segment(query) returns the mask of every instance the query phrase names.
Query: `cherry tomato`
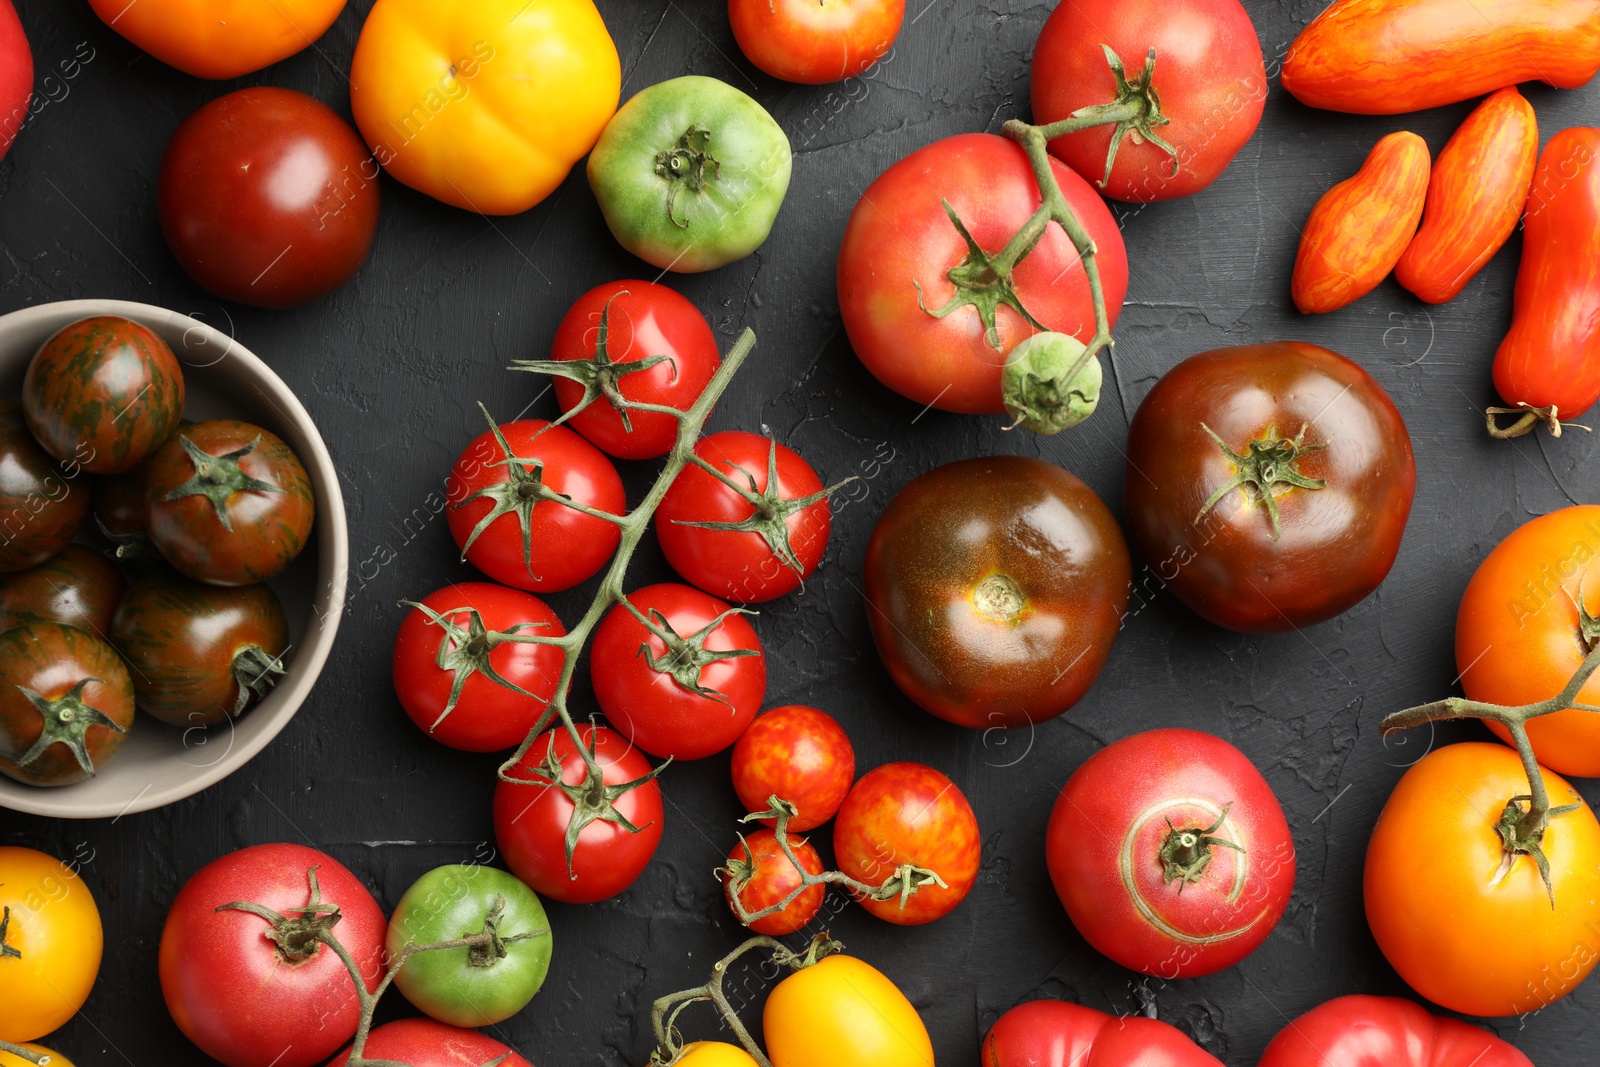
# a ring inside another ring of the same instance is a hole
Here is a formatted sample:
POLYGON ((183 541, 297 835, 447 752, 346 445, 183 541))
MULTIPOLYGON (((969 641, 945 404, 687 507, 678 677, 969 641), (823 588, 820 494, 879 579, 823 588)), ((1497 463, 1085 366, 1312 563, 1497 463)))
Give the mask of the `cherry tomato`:
POLYGON ((0 845, 0 1000, 6 1007, 0 1014, 0 1040, 16 1043, 29 1042, 58 1030, 81 1009, 95 982, 102 958, 103 940, 102 922, 93 896, 76 869, 50 856, 28 848, 0 845))
POLYGON ((1269 1044, 1257 1067, 1534 1067, 1525 1055, 1510 1044, 1483 1029, 1451 1018, 1433 1015, 1414 1002, 1396 997, 1354 995, 1332 998, 1288 1023, 1269 1044))
POLYGON ((0 573, 17 572, 45 562, 62 550, 78 532, 89 509, 89 495, 83 482, 73 478, 82 468, 58 463, 39 446, 25 422, 22 404, 0 400, 0 573))
POLYGON ((86 780, 105 768, 120 750, 134 719, 134 690, 127 668, 113 647, 97 636, 54 622, 37 622, 0 633, 0 773, 35 786, 64 786, 86 780))
POLYGON ((930 1067, 935 1055, 925 1025, 910 1002, 888 977, 858 958, 831 954, 813 965, 790 974, 770 992, 763 1010, 763 1032, 773 1067, 930 1067))
POLYGON ((127 585, 117 568, 102 554, 84 545, 68 543, 56 556, 29 569, 0 576, 0 632, 33 622, 53 621, 104 637, 109 634, 113 610, 127 585))
MULTIPOLYGON (((768 811, 770 798, 774 795, 795 805, 799 812, 786 823, 789 831, 802 832, 820 826, 834 816, 851 787, 855 774, 855 753, 847 734, 832 717, 812 707, 793 705, 771 709, 757 717, 739 738, 732 753, 731 772, 735 791, 748 812, 768 811)), ((775 820, 762 820, 768 826, 775 820)))
MULTIPOLYGON (((735 893, 748 914, 777 905, 803 884, 801 875, 779 846, 774 831, 763 828, 743 836, 742 842, 729 852, 722 873, 724 888, 731 909, 735 893)), ((817 883, 804 889, 782 909, 748 924, 753 933, 779 937, 799 931, 815 918, 821 908, 826 892, 825 883, 817 883)), ((805 839, 790 837, 789 844, 806 873, 821 875, 825 868, 816 850, 805 839)))
POLYGON ((762 71, 781 80, 805 84, 826 84, 859 75, 890 51, 904 19, 905 0, 729 0, 728 10, 734 36, 745 56, 762 71))
MULTIPOLYGON (((501 1042, 485 1034, 424 1018, 407 1018, 388 1023, 371 1030, 363 1052, 364 1059, 401 1063, 412 1067, 534 1067, 527 1059, 501 1042)), ((344 1067, 351 1055, 348 1049, 330 1063, 328 1067, 344 1067)))
MULTIPOLYGON (((101 534, 114 545, 113 554, 120 560, 139 561, 159 559, 159 554, 149 540, 146 506, 146 477, 150 465, 148 461, 120 474, 96 476, 92 482, 91 505, 95 524, 101 534)), ((180 420, 179 429, 194 425, 186 420, 180 420)))
MULTIPOLYGON (((982 1067, 1085 1067, 1102 1064, 1148 1067, 1222 1067, 1221 1063, 1170 1024, 1136 1015, 1114 1016, 1079 1005, 1055 1000, 1036 1000, 1020 1004, 1003 1014, 986 1034, 982 1046, 982 1067)), ((1358 1067, 1353 1062, 1339 1067, 1358 1067)))

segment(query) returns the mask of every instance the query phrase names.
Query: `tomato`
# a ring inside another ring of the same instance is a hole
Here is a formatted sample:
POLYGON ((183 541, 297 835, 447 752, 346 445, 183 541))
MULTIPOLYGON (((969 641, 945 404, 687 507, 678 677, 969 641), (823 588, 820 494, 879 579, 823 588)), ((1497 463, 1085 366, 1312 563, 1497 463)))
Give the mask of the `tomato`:
POLYGON ((582 790, 586 775, 583 760, 566 728, 558 727, 539 736, 511 772, 518 782, 500 781, 495 790, 493 810, 496 839, 512 871, 540 894, 567 903, 592 903, 623 893, 643 873, 658 846, 662 831, 663 809, 661 791, 648 760, 622 736, 605 726, 581 725, 577 732, 600 766, 606 788, 631 785, 607 804, 582 790), (572 820, 577 819, 580 827, 570 861, 565 846, 572 820))
POLYGON ((163 233, 177 260, 198 284, 224 298, 263 308, 291 308, 326 296, 354 277, 367 257, 376 232, 380 198, 377 170, 357 132, 325 105, 302 92, 259 85, 227 94, 199 108, 178 127, 168 144, 158 180, 158 207, 163 233))
POLYGON ((1310 625, 1347 611, 1379 586, 1395 560, 1413 500, 1415 467, 1409 435, 1400 414, 1380 384, 1356 364, 1329 350, 1299 341, 1216 349, 1188 358, 1164 375, 1142 402, 1130 426, 1123 501, 1133 539, 1147 564, 1139 583, 1140 608, 1154 591, 1165 587, 1209 622, 1240 632, 1277 632, 1310 625))
POLYGON ((1600 824, 1578 794, 1555 773, 1541 769, 1553 805, 1577 804, 1573 810, 1551 816, 1541 844, 1549 865, 1549 892, 1531 855, 1509 853, 1497 828, 1506 816, 1524 810, 1513 800, 1528 795, 1529 781, 1517 754, 1504 745, 1469 741, 1433 750, 1406 772, 1387 801, 1369 841, 1365 871, 1365 913, 1379 947, 1399 975, 1421 995, 1449 1010, 1477 1016, 1511 1015, 1544 1008, 1576 987, 1600 959, 1600 824))
POLYGON ((129 664, 138 706, 161 721, 179 727, 207 727, 241 716, 254 700, 264 699, 284 672, 283 658, 289 650, 290 636, 283 608, 272 588, 260 583, 227 589, 192 581, 161 567, 138 576, 117 604, 108 637, 129 664))
POLYGON ((559 186, 575 162, 590 151, 617 107, 622 74, 616 48, 592 0, 475 0, 470 5, 440 4, 430 0, 377 0, 362 27, 350 71, 351 103, 356 122, 379 163, 397 180, 447 204, 488 215, 519 214, 543 200, 559 186))
MULTIPOLYGON (((49 1057, 49 1067, 73 1067, 72 1061, 58 1053, 39 1045, 30 1043, 23 1043, 20 1047, 32 1052, 49 1057)), ((34 1067, 31 1062, 0 1049, 0 1067, 34 1067)))
POLYGON ((141 0, 132 6, 124 0, 90 0, 90 5, 105 23, 140 49, 169 65, 197 77, 219 80, 232 79, 272 65, 312 45, 333 24, 345 6, 345 0, 221 0, 141 0))
POLYGON ((647 459, 665 455, 676 442, 679 420, 663 412, 635 411, 623 415, 612 401, 618 394, 627 401, 689 410, 711 380, 721 362, 716 340, 704 316, 687 299, 664 285, 631 279, 597 286, 578 299, 563 317, 552 344, 551 361, 571 364, 576 377, 556 376, 553 381, 556 399, 571 427, 609 455, 625 459, 647 459))
POLYGON ((981 841, 975 815, 961 790, 943 773, 921 764, 904 762, 885 764, 867 773, 854 785, 838 812, 832 840, 838 869, 858 881, 874 887, 882 885, 904 865, 934 870, 946 884, 921 886, 910 897, 881 900, 857 898, 871 914, 898 925, 918 925, 931 922, 951 912, 969 894, 979 872, 981 841))
POLYGON ((567 632, 556 614, 535 595, 486 582, 465 582, 438 589, 407 614, 395 639, 392 674, 396 693, 407 715, 433 738, 453 748, 481 752, 500 751, 518 745, 536 725, 556 687, 565 657, 555 646, 502 640, 502 635, 564 636, 567 632))
POLYGON ((296 844, 261 844, 227 854, 197 871, 175 896, 163 928, 159 951, 159 977, 167 1008, 178 1027, 203 1052, 230 1067, 310 1067, 323 1061, 354 1035, 360 1014, 353 979, 337 954, 315 936, 330 925, 371 990, 382 974, 385 918, 369 892, 353 874, 330 855, 296 844), (270 909, 281 921, 225 906, 236 902, 270 909))
POLYGON ((1339 309, 1367 294, 1389 275, 1416 233, 1429 185, 1430 157, 1426 143, 1414 133, 1399 130, 1378 140, 1355 175, 1333 186, 1317 201, 1302 231, 1291 283, 1293 302, 1302 313, 1324 313, 1339 309))
POLYGON ((986 1034, 982 1047, 982 1067, 1086 1067, 1103 1064, 1148 1067, 1221 1067, 1220 1062, 1170 1024, 1136 1015, 1112 1016, 1080 1005, 1054 1000, 1037 1000, 1020 1004, 1003 1014, 986 1034))
POLYGON ((675 1061, 674 1067, 757 1067, 757 1062, 743 1048, 723 1042, 692 1042, 682 1047, 680 1058, 675 1061))
POLYGON ((787 976, 770 992, 763 1010, 763 1031, 773 1067, 921 1067, 929 1067, 935 1060, 926 1028, 915 1009, 891 980, 863 960, 834 954, 787 976))
POLYGON ((734 36, 745 56, 758 68, 777 79, 804 84, 826 84, 859 75, 891 50, 904 18, 906 0, 728 0, 728 13, 734 36))
POLYGON ((695 455, 740 485, 737 490, 691 462, 678 474, 658 508, 653 522, 667 562, 683 577, 708 593, 735 602, 763 602, 797 589, 814 572, 825 551, 831 524, 831 511, 822 482, 803 457, 772 439, 740 431, 724 431, 702 438, 695 446, 695 455))
POLYGON ((765 242, 787 191, 791 172, 791 149, 784 131, 762 106, 742 91, 714 78, 692 75, 669 80, 642 90, 619 109, 590 154, 586 174, 609 228, 623 248, 656 267, 681 272, 703 272, 742 259, 765 242))
POLYGON ((235 586, 264 581, 286 568, 304 549, 314 520, 315 500, 307 472, 291 448, 272 432, 242 421, 221 418, 182 428, 152 459, 146 478, 146 514, 150 539, 168 563, 189 578, 216 585, 235 586))
POLYGON ((41 448, 28 429, 21 404, 0 400, 0 573, 18 572, 45 562, 62 550, 76 535, 89 508, 89 496, 82 482, 74 479, 82 471, 78 463, 59 464, 41 448))
POLYGON ((135 694, 126 666, 111 645, 99 637, 55 622, 38 622, 0 633, 0 773, 34 786, 71 785, 96 775, 117 755, 134 720, 135 694))
POLYGON ((481 947, 448 949, 412 954, 393 980, 408 1001, 438 1021, 464 1027, 489 1027, 519 1013, 545 983, 553 947, 549 920, 537 895, 524 883, 503 871, 478 865, 446 865, 424 874, 404 893, 391 918, 386 939, 387 958, 392 965, 408 944, 425 945, 450 941, 477 934, 492 934, 491 944, 481 947))
POLYGON ((0 1040, 16 1043, 29 1042, 57 1030, 77 1013, 88 997, 97 976, 102 956, 103 934, 99 911, 87 884, 80 877, 77 869, 34 849, 0 845, 0 1000, 7 1008, 0 1016, 0 1040))
POLYGON ((0 577, 0 632, 35 622, 52 621, 103 636, 109 633, 112 613, 126 585, 120 573, 102 554, 84 545, 68 544, 54 557, 31 568, 0 577))
MULTIPOLYGON (((96 476, 92 481, 91 506, 96 528, 114 546, 112 552, 118 560, 139 561, 159 559, 159 554, 149 540, 146 507, 147 475, 150 463, 146 462, 120 474, 96 476)), ((193 425, 189 420, 180 419, 178 428, 183 429, 193 425)))
MULTIPOLYGON (((529 1061, 500 1041, 476 1031, 458 1028, 428 1019, 410 1018, 387 1023, 372 1030, 363 1051, 364 1059, 403 1063, 411 1067, 534 1067, 529 1061)), ((348 1050, 329 1063, 329 1067, 343 1067, 349 1058, 348 1050)))
POLYGON ((1254 951, 1273 930, 1290 900, 1296 869, 1294 844, 1279 803, 1267 782, 1243 753, 1219 737, 1193 730, 1158 728, 1108 744, 1075 771, 1057 797, 1049 820, 1045 849, 1052 882, 1072 922, 1093 947, 1125 967, 1168 980, 1206 975, 1233 965, 1254 951))
POLYGON ((0 103, 0 150, 0 159, 7 153, 30 110, 34 72, 33 59, 25 33, 11 0, 0 0, 0 103))
MULTIPOLYGON (((855 778, 855 753, 847 734, 830 715, 811 707, 792 705, 771 709, 755 719, 739 738, 732 753, 731 772, 735 791, 748 812, 768 811, 771 797, 775 795, 795 805, 799 812, 786 823, 789 831, 802 832, 819 826, 835 816, 855 778)), ((774 820, 762 820, 770 827, 774 820)))
MULTIPOLYGON (((999 135, 975 133, 945 138, 910 154, 886 171, 865 190, 847 224, 838 262, 838 291, 842 316, 852 348, 877 379, 913 402, 955 412, 997 414, 1004 410, 1000 376, 1008 354, 1022 339, 1042 330, 1068 333, 1087 343, 1095 329, 1087 276, 1076 248, 1059 226, 1049 226, 1037 244, 1004 279, 985 268, 1039 207, 1041 198, 1023 148, 999 135), (972 238, 969 243, 943 205, 945 200, 972 238)), ((1112 214, 1090 185, 1064 165, 1052 163, 1053 173, 1070 208, 1096 245, 1108 320, 1114 326, 1126 293, 1128 277, 1125 247, 1112 214)))
POLYGON ((178 424, 185 399, 185 387, 178 361, 165 341, 144 326, 118 316, 95 316, 67 325, 43 344, 28 365, 21 394, 28 427, 45 451, 57 459, 96 474, 111 474, 131 469, 160 448, 178 424))
POLYGON ((864 574, 869 623, 880 656, 897 686, 921 707, 947 721, 974 728, 1012 727, 1044 721, 1067 710, 1090 688, 1107 660, 1126 605, 1131 569, 1126 544, 1111 514, 1088 486, 1063 469, 1035 458, 1000 456, 949 463, 913 480, 884 508, 868 546, 864 574))
POLYGON ((765 692, 768 671, 761 643, 750 623, 727 604, 687 586, 665 583, 642 588, 626 598, 637 610, 671 635, 670 642, 648 629, 622 605, 614 606, 596 629, 590 647, 591 681, 601 710, 619 733, 651 755, 681 759, 701 759, 733 745, 757 714, 765 692))
POLYGON ((1336 0, 1297 35, 1284 60, 1281 75, 1284 90, 1311 107, 1361 114, 1402 114, 1469 99, 1518 83, 1536 80, 1564 89, 1585 85, 1600 68, 1600 30, 1591 0, 1481 0, 1464 9, 1456 0, 1336 0))
MULTIPOLYGON (((722 873, 725 895, 731 906, 735 894, 748 914, 779 904, 803 883, 801 874, 781 849, 772 830, 763 828, 741 837, 741 842, 729 852, 722 873)), ((781 910, 747 924, 753 933, 781 937, 799 931, 812 921, 820 911, 827 889, 826 884, 818 883, 805 888, 781 910)), ((789 843, 802 868, 810 874, 819 875, 826 870, 816 850, 804 838, 790 838, 789 843)))
POLYGON ((1258 126, 1268 90, 1264 62, 1253 23, 1237 0, 1097 0, 1087 4, 1060 4, 1046 21, 1034 51, 1030 89, 1035 123, 1043 125, 1076 116, 1081 109, 1122 105, 1127 115, 1116 122, 1052 139, 1049 151, 1111 198, 1139 203, 1188 196, 1208 186, 1221 174, 1258 126), (1142 71, 1152 50, 1155 57, 1150 79, 1142 71), (1118 61, 1108 67, 1108 50, 1118 61))
POLYGON ((1355 995, 1333 998, 1286 1024, 1269 1045, 1257 1067, 1534 1067, 1526 1056, 1513 1046, 1485 1030, 1448 1017, 1434 1016, 1413 1002, 1396 997, 1355 995))
POLYGON ((1396 281, 1428 303, 1441 303, 1452 299, 1506 242, 1519 221, 1531 187, 1538 150, 1537 120, 1532 106, 1513 86, 1496 91, 1475 109, 1451 137, 1432 166, 1422 223, 1395 267, 1396 281))
POLYGON ((463 559, 497 581, 523 590, 558 591, 586 581, 606 563, 621 540, 616 524, 567 506, 553 497, 560 496, 620 517, 626 506, 621 479, 606 456, 572 431, 534 418, 495 426, 472 441, 456 460, 448 480, 448 525, 463 559))

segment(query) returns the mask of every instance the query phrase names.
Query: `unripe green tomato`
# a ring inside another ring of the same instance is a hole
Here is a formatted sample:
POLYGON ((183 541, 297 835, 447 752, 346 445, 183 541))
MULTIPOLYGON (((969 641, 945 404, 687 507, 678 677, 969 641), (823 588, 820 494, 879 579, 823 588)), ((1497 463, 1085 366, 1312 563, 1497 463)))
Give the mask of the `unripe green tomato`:
POLYGON ((1092 415, 1098 404, 1103 377, 1102 369, 1097 356, 1091 357, 1074 376, 1067 377, 1085 351, 1085 345, 1072 336, 1053 332, 1041 332, 1022 341, 1010 353, 1002 373, 1002 390, 1005 407, 1019 425, 1041 434, 1051 435, 1076 425, 1092 415))

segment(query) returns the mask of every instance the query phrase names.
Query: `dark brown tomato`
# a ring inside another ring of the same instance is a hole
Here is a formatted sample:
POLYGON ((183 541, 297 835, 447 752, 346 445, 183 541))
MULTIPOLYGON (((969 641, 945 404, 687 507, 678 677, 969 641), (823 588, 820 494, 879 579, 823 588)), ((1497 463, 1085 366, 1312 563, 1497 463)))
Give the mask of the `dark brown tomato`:
POLYGON ((214 585, 234 586, 263 581, 284 569, 304 548, 313 523, 315 503, 306 470, 290 447, 274 434, 255 425, 235 420, 210 420, 181 430, 152 458, 147 477, 146 495, 148 536, 164 558, 185 576, 214 585))
POLYGON ((1355 363, 1325 348, 1297 341, 1216 349, 1188 358, 1168 372, 1143 401, 1130 425, 1124 502, 1132 537, 1146 563, 1152 592, 1163 584, 1197 613, 1220 626, 1242 632, 1275 632, 1317 623, 1344 612, 1375 590, 1395 560, 1413 499, 1415 467, 1409 436, 1400 413, 1380 384, 1355 363))
POLYGON ((130 561, 160 558, 147 536, 146 495, 146 479, 149 465, 149 461, 119 474, 98 476, 94 478, 91 499, 95 523, 102 535, 112 542, 118 560, 130 561))
POLYGON ((39 622, 0 633, 0 773, 31 785, 58 786, 78 783, 103 770, 119 750, 134 719, 135 697, 128 671, 116 651, 102 639, 78 629, 52 622, 39 622))
POLYGON ((19 571, 48 560, 72 540, 81 526, 90 504, 85 485, 70 475, 82 474, 77 466, 58 464, 42 449, 28 430, 20 403, 0 401, 0 573, 19 571))
POLYGON ((117 569, 101 552, 80 544, 69 544, 59 553, 42 564, 0 578, 0 632, 39 621, 58 622, 103 637, 109 634, 112 614, 127 584, 117 569))
POLYGON ((264 697, 283 673, 282 658, 289 646, 289 633, 282 606, 273 591, 263 583, 227 589, 195 582, 162 567, 134 580, 118 604, 110 629, 111 641, 131 666, 138 708, 169 724, 183 727, 210 726, 243 713, 253 700, 264 697))
POLYGON ((185 399, 185 387, 179 363, 166 342, 141 324, 116 316, 96 316, 68 325, 46 341, 30 362, 23 382, 23 403, 28 426, 46 452, 63 461, 75 462, 93 474, 110 474, 133 468, 160 447, 177 427, 185 399))
POLYGON ((1043 721, 1067 710, 1089 689, 1106 662, 1127 601, 1132 567, 1126 543, 1110 512, 1086 484, 1060 467, 1031 457, 1000 456, 949 463, 913 480, 890 503, 877 523, 866 553, 865 584, 869 621, 878 651, 896 684, 921 707, 948 721, 975 728, 1012 727, 1043 721))

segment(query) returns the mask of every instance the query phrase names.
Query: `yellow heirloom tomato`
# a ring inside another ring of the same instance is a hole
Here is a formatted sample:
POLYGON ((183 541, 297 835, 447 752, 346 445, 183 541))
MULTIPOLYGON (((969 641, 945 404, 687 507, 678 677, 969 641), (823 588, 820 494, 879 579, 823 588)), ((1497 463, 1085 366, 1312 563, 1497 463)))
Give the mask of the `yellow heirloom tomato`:
POLYGON ((0 923, 4 924, 4 936, 0 938, 0 1040, 16 1043, 28 1042, 55 1031, 77 1013, 88 996, 98 972, 104 936, 98 910, 86 884, 73 869, 43 853, 20 847, 0 847, 0 923))
POLYGON ((592 148, 618 105, 621 80, 620 61, 614 44, 592 0, 377 0, 361 32, 350 73, 353 117, 380 165, 399 181, 451 205, 493 216, 520 213, 540 202, 559 186, 574 164, 592 148))
POLYGON ((107 0, 89 0, 97 15, 124 38, 164 63, 195 76, 210 79, 230 79, 258 70, 306 49, 331 26, 346 5, 343 0, 107 0))
MULTIPOLYGON (((48 1067, 73 1067, 72 1063, 63 1056, 39 1045, 26 1043, 20 1046, 28 1051, 49 1057, 48 1067)), ((31 1062, 22 1058, 0 1050, 0 1067, 33 1067, 31 1062)))
POLYGON ((675 1062, 674 1067, 757 1067, 757 1061, 742 1048, 731 1044, 720 1042, 695 1042, 685 1046, 679 1059, 675 1062))
POLYGON ((923 1023, 913 1006, 890 979, 865 962, 849 956, 832 955, 787 977, 769 995, 762 1017, 767 1050, 774 1067, 934 1067, 933 1047, 923 1023))

